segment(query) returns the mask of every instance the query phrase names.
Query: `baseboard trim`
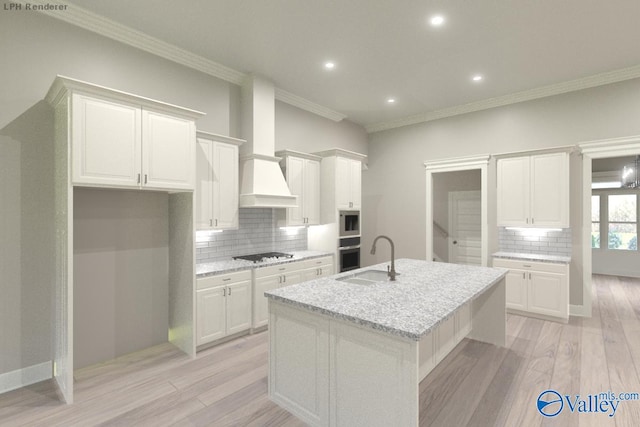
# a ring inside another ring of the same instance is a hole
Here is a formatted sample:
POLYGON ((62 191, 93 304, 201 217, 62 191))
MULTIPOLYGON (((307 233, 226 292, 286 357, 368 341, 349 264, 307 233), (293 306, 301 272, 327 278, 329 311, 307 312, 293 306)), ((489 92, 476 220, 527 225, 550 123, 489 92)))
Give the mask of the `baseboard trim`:
POLYGON ((48 361, 2 374, 0 374, 0 393, 3 393, 33 384, 45 380, 52 378, 52 361, 48 361))
POLYGON ((584 306, 582 305, 575 305, 571 304, 569 307, 569 312, 570 316, 584 317, 584 306))

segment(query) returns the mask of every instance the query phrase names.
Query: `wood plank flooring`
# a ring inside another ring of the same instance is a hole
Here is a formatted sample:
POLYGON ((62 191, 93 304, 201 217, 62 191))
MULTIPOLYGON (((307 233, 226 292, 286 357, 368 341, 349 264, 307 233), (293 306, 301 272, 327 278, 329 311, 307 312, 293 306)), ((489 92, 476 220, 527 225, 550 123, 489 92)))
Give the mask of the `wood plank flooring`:
MULTIPOLYGON (((539 415, 535 406, 538 393, 552 388, 564 394, 583 395, 604 392, 640 392, 640 279, 594 275, 593 318, 572 318, 567 325, 509 314, 507 324, 507 347, 501 348, 470 340, 463 340, 420 385, 420 426, 607 426, 628 427, 640 425, 640 401, 621 402, 614 417, 595 413, 578 414, 564 410, 558 417, 546 418, 539 415)), ((200 353, 193 361, 168 344, 155 347, 75 372, 75 402, 72 406, 59 403, 51 382, 47 381, 0 395, 0 426, 296 426, 303 426, 302 422, 270 401, 267 396, 267 332, 241 338, 200 353)))

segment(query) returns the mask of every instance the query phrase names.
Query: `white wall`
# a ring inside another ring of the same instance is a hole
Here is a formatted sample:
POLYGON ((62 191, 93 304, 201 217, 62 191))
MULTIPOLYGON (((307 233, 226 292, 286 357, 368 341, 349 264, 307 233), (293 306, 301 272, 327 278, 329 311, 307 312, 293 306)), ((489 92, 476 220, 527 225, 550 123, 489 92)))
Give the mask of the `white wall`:
MULTIPOLYGON (((640 79, 628 81, 439 120, 376 133, 370 136, 369 155, 369 170, 363 173, 363 214, 367 219, 364 223, 363 246, 367 247, 375 234, 387 234, 395 240, 397 257, 425 258, 425 173, 423 162, 427 160, 485 154, 510 152, 575 144, 584 141, 640 134, 640 79)), ((571 188, 573 192, 571 216, 574 248, 573 252, 571 294, 571 304, 582 304, 580 219, 579 192, 580 159, 573 157, 572 162, 571 188)), ((495 213, 495 160, 489 164, 489 202, 490 251, 497 249, 495 213)), ((367 265, 384 260, 363 252, 363 264, 367 265)))
POLYGON ((275 144, 276 150, 288 149, 310 153, 335 148, 340 148, 367 155, 368 150, 368 136, 362 127, 346 120, 335 122, 281 102, 276 102, 275 115, 275 144))

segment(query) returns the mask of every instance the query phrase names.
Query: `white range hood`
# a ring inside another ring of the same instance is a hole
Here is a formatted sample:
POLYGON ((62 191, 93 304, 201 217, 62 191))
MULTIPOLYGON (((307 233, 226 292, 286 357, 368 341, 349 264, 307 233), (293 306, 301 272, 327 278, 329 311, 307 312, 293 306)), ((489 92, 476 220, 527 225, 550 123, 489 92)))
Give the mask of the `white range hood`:
POLYGON ((275 150, 275 92, 273 83, 263 78, 253 75, 248 77, 242 87, 242 137, 248 142, 241 146, 240 157, 240 193, 239 204, 241 208, 288 208, 297 206, 297 196, 292 195, 285 180, 279 165, 280 158, 274 156, 275 150))

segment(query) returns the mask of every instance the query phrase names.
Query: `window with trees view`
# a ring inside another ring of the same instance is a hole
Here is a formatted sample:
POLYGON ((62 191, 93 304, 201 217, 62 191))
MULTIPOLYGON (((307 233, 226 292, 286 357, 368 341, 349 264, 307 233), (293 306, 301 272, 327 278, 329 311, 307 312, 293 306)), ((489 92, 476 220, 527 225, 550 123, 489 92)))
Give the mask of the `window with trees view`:
POLYGON ((592 218, 591 246, 595 249, 626 250, 637 251, 638 196, 637 192, 619 191, 605 191, 592 194, 592 204, 591 208, 592 218), (607 239, 606 245, 600 240, 604 235, 607 239))
POLYGON ((609 194, 608 197, 608 249, 631 250, 637 250, 637 196, 634 194, 609 194))

